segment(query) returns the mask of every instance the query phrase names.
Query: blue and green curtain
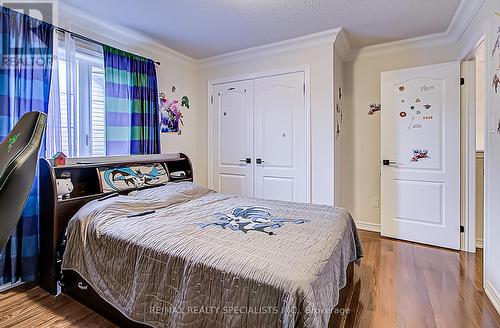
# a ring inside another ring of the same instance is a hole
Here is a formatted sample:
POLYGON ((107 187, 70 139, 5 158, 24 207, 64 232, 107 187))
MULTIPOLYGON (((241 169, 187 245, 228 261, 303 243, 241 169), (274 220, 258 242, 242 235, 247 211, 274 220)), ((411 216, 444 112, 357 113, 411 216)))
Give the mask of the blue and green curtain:
MULTIPOLYGON (((4 139, 22 115, 31 111, 38 111, 47 113, 50 87, 53 47, 53 26, 4 7, 0 6, 1 10, 0 19, 1 41, 0 86, 0 140, 4 139)), ((34 184, 19 223, 15 229, 6 247, 0 250, 0 285, 21 280, 26 282, 36 280, 38 271, 39 229, 39 194, 38 177, 36 175, 34 184)), ((44 150, 42 145, 42 155, 44 150)))
POLYGON ((156 154, 160 152, 160 137, 158 105, 158 93, 155 63, 151 60, 120 50, 107 46, 103 46, 105 74, 106 146, 107 155, 142 154, 156 154))

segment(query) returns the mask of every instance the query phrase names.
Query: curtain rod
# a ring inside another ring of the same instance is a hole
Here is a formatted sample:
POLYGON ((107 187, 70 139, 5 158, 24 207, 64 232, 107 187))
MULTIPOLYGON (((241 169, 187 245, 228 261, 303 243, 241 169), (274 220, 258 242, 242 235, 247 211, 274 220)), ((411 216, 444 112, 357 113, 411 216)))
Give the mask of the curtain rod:
MULTIPOLYGON (((55 29, 61 32, 69 33, 74 36, 91 43, 97 44, 102 46, 106 45, 105 44, 101 42, 82 35, 68 30, 57 26, 54 26, 55 29)), ((154 61, 155 64, 159 65, 162 64, 158 61, 154 61)))

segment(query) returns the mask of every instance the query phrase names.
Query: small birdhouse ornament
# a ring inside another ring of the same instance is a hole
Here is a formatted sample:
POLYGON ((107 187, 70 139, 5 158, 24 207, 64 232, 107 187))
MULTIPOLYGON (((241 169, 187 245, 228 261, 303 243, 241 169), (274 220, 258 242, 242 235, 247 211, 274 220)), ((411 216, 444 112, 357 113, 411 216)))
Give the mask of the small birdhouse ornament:
POLYGON ((57 152, 53 157, 55 167, 64 166, 66 165, 66 160, 67 156, 62 152, 57 152))

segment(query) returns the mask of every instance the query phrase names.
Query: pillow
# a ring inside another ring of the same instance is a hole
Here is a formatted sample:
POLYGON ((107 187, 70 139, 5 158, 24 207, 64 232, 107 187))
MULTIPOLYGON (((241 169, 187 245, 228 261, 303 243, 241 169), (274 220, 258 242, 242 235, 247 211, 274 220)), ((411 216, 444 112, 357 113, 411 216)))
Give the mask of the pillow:
POLYGON ((100 174, 103 190, 103 192, 108 192, 128 190, 137 189, 150 186, 155 186, 164 184, 169 181, 168 175, 164 166, 158 162, 153 164, 135 164, 120 166, 100 168, 100 174))

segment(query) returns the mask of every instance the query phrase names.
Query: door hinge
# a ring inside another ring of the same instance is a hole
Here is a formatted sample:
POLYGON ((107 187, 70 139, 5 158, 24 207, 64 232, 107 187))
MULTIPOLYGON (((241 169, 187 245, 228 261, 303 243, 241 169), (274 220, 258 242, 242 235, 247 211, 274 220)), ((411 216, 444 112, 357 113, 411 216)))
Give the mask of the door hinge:
POLYGON ((215 96, 211 95, 211 104, 215 103, 214 102, 214 97, 215 96))
POLYGON ((306 86, 304 82, 303 84, 303 92, 305 95, 306 91, 306 86))
POLYGON ((465 79, 464 78, 460 78, 460 85, 464 85, 465 83, 465 79))
POLYGON ((465 227, 462 225, 460 225, 460 233, 464 233, 465 231, 465 227))

